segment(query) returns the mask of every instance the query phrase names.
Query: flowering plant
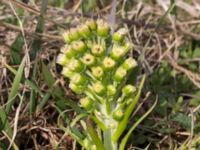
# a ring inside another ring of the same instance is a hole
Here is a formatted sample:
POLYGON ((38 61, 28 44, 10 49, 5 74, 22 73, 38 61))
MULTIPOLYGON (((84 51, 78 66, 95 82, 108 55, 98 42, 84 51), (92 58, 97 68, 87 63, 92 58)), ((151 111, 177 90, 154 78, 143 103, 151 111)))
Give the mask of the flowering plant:
MULTIPOLYGON (((57 63, 63 66, 62 75, 69 79, 69 86, 72 91, 82 97, 79 102, 81 107, 83 107, 86 113, 80 115, 79 119, 83 117, 87 117, 86 123, 83 119, 81 122, 82 128, 87 132, 80 133, 80 131, 74 131, 69 128, 68 133, 76 139, 82 146, 84 148, 88 150, 123 150, 131 133, 137 126, 152 110, 155 104, 138 120, 134 124, 125 135, 123 138, 122 134, 125 130, 131 117, 131 115, 139 99, 144 82, 145 76, 142 79, 138 88, 130 84, 126 84, 129 75, 137 65, 136 59, 128 56, 129 51, 133 48, 133 46, 126 37, 127 32, 126 28, 122 28, 112 34, 110 32, 110 28, 108 24, 102 20, 90 20, 85 22, 85 24, 81 25, 76 28, 72 28, 64 33, 63 37, 66 44, 61 50, 61 52, 58 56, 57 63), (92 125, 92 121, 96 123, 96 126, 92 125)), ((75 120, 73 124, 75 124, 75 120)))

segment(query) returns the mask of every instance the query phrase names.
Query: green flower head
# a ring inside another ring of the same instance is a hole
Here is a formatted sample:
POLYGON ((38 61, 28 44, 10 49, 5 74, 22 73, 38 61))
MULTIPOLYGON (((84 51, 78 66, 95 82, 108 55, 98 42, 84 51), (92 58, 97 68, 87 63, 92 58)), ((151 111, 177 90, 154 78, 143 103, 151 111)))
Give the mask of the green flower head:
MULTIPOLYGON (((126 83, 129 75, 130 75, 132 70, 138 65, 136 60, 127 54, 135 47, 131 44, 126 36, 128 33, 127 29, 123 28, 118 29, 115 33, 111 33, 109 24, 105 20, 99 19, 96 21, 91 19, 91 20, 86 21, 74 28, 72 28, 63 33, 63 36, 65 44, 57 58, 57 63, 63 67, 62 74, 64 77, 68 78, 67 82, 69 82, 69 87, 73 92, 81 97, 77 106, 84 112, 83 117, 79 118, 84 131, 87 127, 86 122, 83 121, 89 116, 88 120, 91 118, 96 124, 95 128, 99 125, 100 132, 108 132, 103 136, 102 141, 105 135, 110 135, 104 139, 108 139, 105 143, 112 142, 108 145, 114 149, 117 149, 117 143, 127 125, 139 96, 138 94, 134 94, 136 91, 136 87, 126 83), (135 95, 137 96, 135 100, 135 95)), ((98 148, 90 135, 86 135, 87 132, 79 133, 84 135, 81 138, 77 137, 76 140, 85 148, 89 150, 104 149, 102 148, 98 148)), ((79 129, 74 126, 72 128, 77 129, 72 132, 75 136, 75 132, 79 132, 79 129)), ((142 90, 139 87, 137 91, 142 90)), ((90 128, 89 132, 93 132, 90 128)), ((143 85, 144 81, 140 83, 143 85)))

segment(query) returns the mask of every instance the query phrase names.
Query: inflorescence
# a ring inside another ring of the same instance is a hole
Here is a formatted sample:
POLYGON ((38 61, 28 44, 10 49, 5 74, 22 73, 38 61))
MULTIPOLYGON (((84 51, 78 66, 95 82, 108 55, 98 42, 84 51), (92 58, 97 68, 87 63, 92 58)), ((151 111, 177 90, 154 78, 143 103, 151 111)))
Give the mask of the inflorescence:
POLYGON ((62 48, 60 53, 57 58, 57 63, 63 66, 62 72, 63 76, 69 79, 69 86, 71 90, 77 94, 83 95, 79 103, 88 113, 92 114, 100 121, 104 124, 106 128, 113 128, 117 126, 119 121, 123 119, 123 114, 127 106, 130 104, 134 97, 134 92, 136 91, 136 87, 130 84, 125 84, 129 74, 137 65, 137 63, 135 59, 127 55, 133 47, 126 37, 128 32, 124 27, 111 34, 109 24, 102 20, 93 21, 95 20, 90 20, 81 25, 75 28, 72 28, 64 33, 63 32, 63 37, 66 44, 62 48))

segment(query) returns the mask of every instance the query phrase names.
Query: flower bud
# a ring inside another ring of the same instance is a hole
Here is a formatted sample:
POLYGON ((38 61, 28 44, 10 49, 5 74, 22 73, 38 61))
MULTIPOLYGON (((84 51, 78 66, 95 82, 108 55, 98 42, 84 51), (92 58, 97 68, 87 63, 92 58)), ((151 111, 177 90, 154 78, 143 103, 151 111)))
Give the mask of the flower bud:
POLYGON ((124 79, 127 74, 127 72, 124 68, 120 67, 116 70, 116 71, 114 75, 114 80, 118 82, 122 81, 122 79, 124 79))
POLYGON ((96 56, 102 56, 105 52, 105 48, 103 46, 95 44, 96 45, 93 45, 91 49, 92 53, 96 56))
POLYGON ((123 117, 124 114, 122 109, 118 109, 114 111, 112 117, 113 115, 113 119, 115 119, 117 121, 121 121, 123 117))
POLYGON ((93 20, 88 20, 87 22, 86 20, 86 25, 88 25, 88 27, 92 30, 96 30, 97 26, 96 22, 93 20))
POLYGON ((112 39, 113 41, 118 42, 122 42, 123 41, 125 36, 127 33, 128 32, 126 28, 122 28, 120 29, 116 32, 113 34, 112 39))
POLYGON ((123 46, 124 50, 127 52, 131 50, 133 48, 133 44, 129 42, 126 42, 123 46))
POLYGON ((86 51, 87 47, 85 43, 82 41, 76 41, 72 43, 72 49, 76 51, 77 52, 83 53, 82 52, 86 51))
POLYGON ((131 69, 135 68, 137 65, 137 64, 136 60, 131 57, 130 57, 124 61, 122 65, 123 68, 128 71, 131 69))
POLYGON ((79 60, 75 59, 71 59, 68 65, 68 68, 73 71, 82 71, 84 68, 84 66, 79 60))
POLYGON ((64 42, 69 43, 71 43, 72 40, 70 38, 69 31, 65 31, 62 35, 64 39, 64 42))
POLYGON ((111 58, 115 59, 113 60, 118 60, 122 58, 126 53, 126 52, 124 48, 119 46, 113 46, 113 47, 110 54, 111 56, 111 58))
POLYGON ((83 24, 85 25, 81 25, 78 29, 79 33, 82 37, 87 38, 91 36, 91 32, 88 26, 89 25, 83 24))
POLYGON ((103 68, 107 70, 110 70, 114 68, 115 66, 115 62, 112 58, 106 57, 105 57, 103 61, 103 68))
POLYGON ((85 77, 82 75, 78 73, 76 73, 72 76, 71 81, 71 82, 77 85, 84 85, 88 82, 87 81, 86 77, 85 77))
POLYGON ((89 98, 87 97, 82 98, 80 100, 80 104, 84 109, 89 110, 91 109, 93 105, 93 101, 89 98))
POLYGON ((102 20, 97 20, 97 35, 101 37, 107 37, 109 35, 110 29, 108 24, 102 20))
POLYGON ((84 90, 84 87, 83 86, 79 86, 71 82, 70 82, 69 86, 71 90, 77 94, 82 94, 84 90))
POLYGON ((56 61, 57 63, 63 66, 69 63, 69 59, 67 58, 65 54, 59 54, 56 61))
POLYGON ((75 41, 80 39, 80 35, 77 29, 75 28, 71 28, 69 32, 69 38, 71 41, 75 41))
POLYGON ((69 67, 64 67, 62 71, 62 73, 65 77, 72 78, 72 77, 74 74, 75 73, 68 68, 69 67))
POLYGON ((97 67, 93 67, 91 68, 92 72, 92 75, 97 78, 101 78, 103 76, 103 72, 104 73, 102 68, 98 66, 97 67))
POLYGON ((71 58, 76 56, 76 52, 72 49, 70 45, 65 45, 65 46, 61 48, 61 52, 63 52, 66 56, 67 58, 71 58))
POLYGON ((107 94, 108 96, 112 96, 116 94, 116 87, 113 85, 108 85, 107 88, 107 94))
POLYGON ((99 95, 103 95, 105 92, 105 86, 100 82, 95 82, 97 83, 93 84, 93 88, 94 92, 98 94, 99 95))
POLYGON ((68 46, 70 45, 66 44, 62 47, 61 46, 60 52, 65 54, 68 49, 68 46))
POLYGON ((130 98, 125 99, 126 105, 128 105, 134 100, 133 97, 128 97, 130 98))
POLYGON ((127 85, 122 89, 122 93, 127 97, 132 95, 136 90, 135 86, 131 85, 127 85))
POLYGON ((88 53, 87 53, 82 57, 82 61, 85 65, 90 66, 94 65, 96 62, 96 60, 94 56, 88 53))

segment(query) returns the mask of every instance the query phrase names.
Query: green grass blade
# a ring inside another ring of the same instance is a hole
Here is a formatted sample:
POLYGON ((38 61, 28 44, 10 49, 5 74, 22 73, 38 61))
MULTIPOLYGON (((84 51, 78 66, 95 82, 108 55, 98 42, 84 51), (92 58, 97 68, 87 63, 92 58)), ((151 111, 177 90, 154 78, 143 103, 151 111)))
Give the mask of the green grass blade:
POLYGON ((42 111, 42 109, 45 105, 49 99, 51 95, 51 93, 53 90, 53 88, 51 88, 49 92, 46 93, 40 102, 37 107, 37 111, 35 112, 39 112, 41 109, 42 111))
POLYGON ((29 80, 25 80, 25 84, 31 88, 31 89, 35 90, 35 92, 39 93, 40 96, 44 96, 44 94, 35 83, 29 80))
POLYGON ((25 64, 25 57, 24 57, 19 67, 16 75, 13 82, 11 90, 9 94, 6 108, 6 112, 9 113, 14 102, 15 98, 15 96, 19 93, 17 93, 20 86, 20 83, 23 76, 23 72, 25 64))
MULTIPOLYGON (((39 33, 41 33, 39 34, 43 33, 44 23, 45 22, 43 17, 42 17, 45 13, 47 9, 48 1, 49 0, 42 0, 42 4, 40 12, 41 16, 38 17, 37 22, 36 31, 34 32, 39 33)), ((35 60, 36 57, 38 52, 41 51, 42 47, 41 48, 42 43, 42 39, 40 38, 35 38, 32 45, 30 53, 30 56, 31 60, 35 60)))
POLYGON ((17 71, 11 66, 5 63, 6 64, 4 64, 7 69, 9 69, 15 76, 17 73, 17 71))
POLYGON ((159 20, 155 29, 156 31, 158 29, 168 14, 174 9, 176 4, 174 3, 176 2, 173 2, 165 13, 159 20))
POLYGON ((52 91, 52 95, 56 95, 59 96, 63 95, 63 93, 60 87, 59 87, 53 84, 55 84, 56 81, 53 76, 48 67, 43 63, 42 66, 42 73, 45 80, 49 88, 53 87, 54 86, 54 90, 52 91))
POLYGON ((3 130, 7 133, 9 137, 12 137, 13 132, 11 127, 8 121, 8 117, 7 114, 3 108, 4 107, 0 107, 0 117, 1 121, 0 122, 1 122, 0 127, 0 131, 3 130))
POLYGON ((72 122, 71 120, 70 127, 71 127, 75 126, 77 122, 81 120, 81 119, 86 117, 87 116, 89 115, 85 113, 84 113, 77 115, 73 120, 72 122))
POLYGON ((42 64, 42 73, 44 78, 46 82, 49 87, 52 87, 56 81, 52 75, 52 73, 50 72, 48 67, 43 63, 42 64))
POLYGON ((138 120, 137 120, 136 124, 135 122, 134 124, 125 136, 122 140, 122 142, 121 142, 119 150, 124 150, 127 142, 131 134, 136 127, 150 114, 155 107, 157 103, 158 100, 156 98, 156 100, 149 110, 138 120))
POLYGON ((140 97, 142 88, 143 88, 144 83, 145 79, 145 75, 144 75, 141 82, 137 93, 133 100, 126 110, 126 111, 122 120, 119 124, 114 134, 113 135, 112 140, 115 142, 117 142, 119 138, 126 128, 127 124, 131 114, 133 111, 133 110, 135 107, 140 97))
POLYGON ((107 128, 106 127, 103 122, 100 121, 97 117, 93 116, 92 117, 93 121, 100 127, 102 131, 106 131, 107 128))
POLYGON ((90 136, 95 144, 97 148, 97 150, 105 150, 105 148, 103 144, 97 134, 94 128, 93 127, 92 123, 89 117, 87 120, 87 129, 90 136))
MULTIPOLYGON (((39 96, 43 96, 44 95, 40 89, 39 89, 35 83, 27 79, 25 80, 25 84, 32 88, 33 89, 41 95, 39 96)), ((17 71, 11 66, 7 64, 4 64, 7 69, 9 69, 15 76, 17 73, 17 71)))
MULTIPOLYGON (((42 72, 44 79, 49 87, 49 88, 53 87, 53 89, 51 93, 51 95, 57 99, 58 100, 62 100, 65 104, 66 105, 70 106, 72 108, 78 113, 84 113, 85 111, 80 108, 75 102, 69 99, 64 98, 63 94, 64 96, 64 94, 60 87, 59 87, 55 85, 54 86, 55 82, 56 82, 48 68, 45 64, 42 64, 42 72)), ((43 107, 46 102, 44 104, 40 104, 43 105, 43 107)))
POLYGON ((0 141, 0 146, 2 150, 7 150, 7 148, 6 144, 0 141))
MULTIPOLYGON (((33 90, 36 88, 31 88, 30 100, 29 107, 29 111, 31 115, 33 112, 35 112, 37 103, 37 94, 36 90, 33 90)), ((33 70, 31 79, 33 82, 37 80, 37 76, 36 78, 37 74, 37 70, 38 60, 37 58, 36 61, 35 61, 33 70)))
POLYGON ((61 130, 62 129, 64 132, 65 130, 65 135, 68 134, 81 144, 83 147, 83 140, 85 136, 75 127, 70 127, 66 128, 63 124, 63 122, 60 118, 62 117, 65 121, 68 120, 67 122, 69 123, 70 122, 68 116, 64 114, 67 112, 59 110, 59 108, 57 107, 55 108, 59 111, 59 115, 57 120, 57 124, 61 130))
POLYGON ((11 46, 10 52, 11 56, 10 55, 11 59, 10 57, 11 60, 11 63, 16 65, 20 64, 22 57, 21 59, 21 55, 24 43, 24 38, 21 34, 17 37, 16 38, 14 42, 11 46))
POLYGON ((37 103, 37 94, 35 90, 31 89, 30 97, 29 110, 30 114, 33 114, 31 113, 35 112, 37 103))
POLYGON ((85 113, 85 111, 77 105, 78 104, 73 101, 69 99, 67 99, 61 96, 56 95, 52 95, 58 99, 63 101, 65 105, 69 106, 70 107, 75 110, 78 114, 81 113, 85 113))

